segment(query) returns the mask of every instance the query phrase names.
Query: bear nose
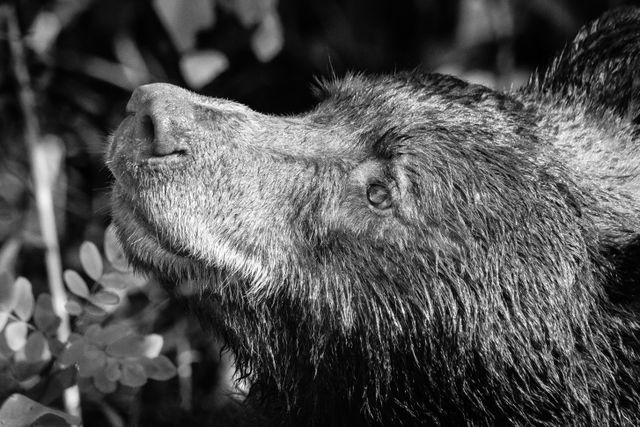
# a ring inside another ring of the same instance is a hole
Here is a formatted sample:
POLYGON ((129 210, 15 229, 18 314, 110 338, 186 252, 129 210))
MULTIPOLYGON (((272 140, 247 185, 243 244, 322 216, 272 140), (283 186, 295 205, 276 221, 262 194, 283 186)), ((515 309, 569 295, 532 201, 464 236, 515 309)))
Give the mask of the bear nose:
POLYGON ((173 85, 162 83, 156 83, 138 87, 133 93, 126 107, 127 114, 134 116, 134 130, 133 136, 137 142, 142 144, 151 158, 163 159, 168 160, 171 156, 188 154, 189 149, 186 131, 189 127, 185 123, 192 114, 188 99, 183 90, 173 85))

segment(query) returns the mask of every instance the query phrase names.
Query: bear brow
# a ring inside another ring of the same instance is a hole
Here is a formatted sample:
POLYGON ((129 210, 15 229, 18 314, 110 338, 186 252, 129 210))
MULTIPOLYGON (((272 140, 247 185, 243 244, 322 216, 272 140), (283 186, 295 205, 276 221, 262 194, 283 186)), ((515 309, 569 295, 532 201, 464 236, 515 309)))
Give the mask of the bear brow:
POLYGON ((388 128, 381 133, 378 133, 377 137, 373 138, 373 142, 371 146, 371 150, 375 157, 386 160, 390 160, 400 155, 405 153, 404 147, 405 147, 410 139, 412 139, 412 135, 401 130, 394 126, 388 128))

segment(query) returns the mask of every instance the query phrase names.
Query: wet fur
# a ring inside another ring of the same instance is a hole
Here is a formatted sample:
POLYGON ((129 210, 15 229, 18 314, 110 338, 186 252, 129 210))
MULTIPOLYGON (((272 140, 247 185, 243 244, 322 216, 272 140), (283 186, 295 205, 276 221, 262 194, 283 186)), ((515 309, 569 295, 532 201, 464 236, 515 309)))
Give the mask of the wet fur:
POLYGON ((132 263, 159 276, 171 289, 186 285, 200 294, 195 311, 236 353, 238 370, 252 381, 247 421, 283 425, 640 425, 640 326, 637 312, 640 216, 637 67, 640 50, 640 11, 631 10, 612 12, 581 31, 545 74, 535 75, 525 89, 503 94, 447 76, 415 73, 378 77, 351 75, 325 84, 319 106, 305 115, 279 118, 262 115, 232 102, 201 97, 176 88, 157 89, 153 99, 137 101, 157 117, 155 138, 181 138, 189 142, 189 154, 177 161, 149 163, 149 140, 139 133, 135 116, 128 119, 113 137, 107 161, 114 174, 114 219, 132 263), (393 209, 378 212, 367 203, 366 187, 373 182, 382 183, 392 191, 393 209))

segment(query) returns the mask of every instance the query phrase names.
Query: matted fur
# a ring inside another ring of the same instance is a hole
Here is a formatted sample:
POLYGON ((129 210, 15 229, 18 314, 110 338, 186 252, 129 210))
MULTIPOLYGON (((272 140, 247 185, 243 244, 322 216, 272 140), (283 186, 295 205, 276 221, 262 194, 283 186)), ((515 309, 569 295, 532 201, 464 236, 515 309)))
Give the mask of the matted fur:
POLYGON ((198 313, 234 350, 239 370, 251 380, 250 414, 274 425, 640 425, 640 350, 637 307, 640 216, 637 65, 640 54, 640 11, 614 11, 582 30, 546 73, 515 93, 501 93, 445 75, 412 73, 377 77, 353 75, 324 84, 320 105, 304 115, 285 117, 266 116, 230 101, 203 97, 169 85, 149 85, 136 90, 129 105, 130 114, 112 138, 106 161, 116 177, 113 192, 114 220, 127 253, 136 267, 157 274, 170 289, 187 284, 200 290, 198 313), (391 209, 375 209, 366 198, 370 184, 385 186, 391 197, 391 209))

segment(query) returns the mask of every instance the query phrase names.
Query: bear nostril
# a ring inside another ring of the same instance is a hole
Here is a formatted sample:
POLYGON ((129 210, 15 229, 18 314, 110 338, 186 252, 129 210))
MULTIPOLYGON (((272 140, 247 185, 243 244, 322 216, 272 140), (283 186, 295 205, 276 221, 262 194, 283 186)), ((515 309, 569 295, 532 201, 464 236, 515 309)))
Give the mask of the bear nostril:
POLYGON ((149 144, 150 152, 150 157, 155 158, 160 158, 175 155, 182 155, 187 153, 187 148, 175 135, 168 131, 163 131, 162 127, 162 123, 157 120, 149 114, 143 114, 138 123, 138 131, 140 136, 149 144))
POLYGON ((155 133, 155 129, 153 121, 149 115, 145 114, 140 121, 140 126, 142 134, 150 141, 155 141, 156 137, 155 133))

